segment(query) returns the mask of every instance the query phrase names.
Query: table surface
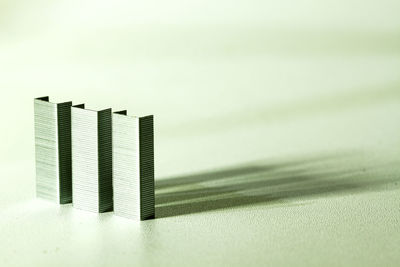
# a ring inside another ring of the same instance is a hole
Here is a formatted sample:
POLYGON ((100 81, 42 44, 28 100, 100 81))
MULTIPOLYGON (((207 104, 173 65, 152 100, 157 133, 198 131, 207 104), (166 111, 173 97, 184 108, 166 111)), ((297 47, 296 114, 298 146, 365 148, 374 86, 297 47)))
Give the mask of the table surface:
POLYGON ((400 261, 400 38, 399 1, 325 1, 309 0, 296 3, 249 0, 237 1, 150 1, 49 1, 6 0, 0 3, 0 85, 3 95, 0 111, 3 127, 0 133, 0 266, 259 266, 268 264, 278 266, 398 266, 400 261), (96 214, 75 209, 70 205, 59 206, 35 198, 33 118, 33 98, 50 94, 50 100, 85 102, 88 108, 111 107, 116 110, 127 109, 130 114, 155 114, 156 219, 138 222, 118 217, 112 213, 96 214))
MULTIPOLYGON (((244 264, 257 265, 264 263, 276 265, 316 266, 325 265, 377 266, 382 264, 396 266, 400 259, 399 251, 400 245, 400 172, 399 155, 396 147, 392 150, 354 149, 346 151, 340 150, 291 158, 287 156, 249 162, 185 175, 157 178, 156 201, 156 220, 137 222, 115 216, 111 213, 95 214, 74 209, 71 205, 58 206, 48 202, 34 199, 34 168, 32 160, 3 164, 1 169, 0 232, 2 249, 0 257, 3 266, 14 265, 58 266, 85 265, 165 265, 169 266, 186 265, 227 265, 240 266, 244 264)), ((366 122, 357 138, 365 138, 375 132, 386 131, 383 127, 370 122, 370 117, 386 110, 386 105, 376 109, 359 110, 362 116, 352 119, 366 122)), ((337 118, 340 123, 351 118, 351 113, 342 113, 337 118)), ((376 142, 400 141, 381 136, 376 142)), ((332 116, 329 120, 320 119, 331 126, 336 116, 332 116)), ((319 125, 311 120, 303 123, 319 125)), ((394 121, 390 122, 386 119, 389 129, 394 121)), ((289 133, 297 133, 295 126, 289 133)), ((399 112, 391 118, 399 118, 399 112)), ((249 138, 256 143, 258 138, 249 138)))

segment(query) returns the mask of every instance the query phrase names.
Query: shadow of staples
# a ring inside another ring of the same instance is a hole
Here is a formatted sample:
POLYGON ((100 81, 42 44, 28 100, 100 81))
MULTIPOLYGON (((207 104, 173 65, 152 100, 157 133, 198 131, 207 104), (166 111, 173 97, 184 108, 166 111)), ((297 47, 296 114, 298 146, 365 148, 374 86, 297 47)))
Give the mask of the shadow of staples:
POLYGON ((274 164, 267 164, 263 162, 255 162, 243 165, 184 176, 165 179, 156 181, 156 218, 175 216, 215 210, 232 208, 250 205, 264 205, 281 204, 290 200, 303 199, 309 199, 333 195, 358 193, 370 190, 376 190, 388 184, 397 182, 400 171, 388 175, 386 166, 368 163, 361 157, 354 155, 344 154, 340 156, 322 156, 274 164))

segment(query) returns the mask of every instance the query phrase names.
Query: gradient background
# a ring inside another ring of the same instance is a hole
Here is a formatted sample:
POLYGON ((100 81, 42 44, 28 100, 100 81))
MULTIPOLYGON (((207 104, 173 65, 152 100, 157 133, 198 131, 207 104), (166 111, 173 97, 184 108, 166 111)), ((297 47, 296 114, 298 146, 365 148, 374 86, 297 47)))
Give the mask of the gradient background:
POLYGON ((400 258, 400 123, 400 1, 342 0, 259 1, 253 0, 221 1, 100 1, 0 0, 0 88, 3 98, 1 108, 0 201, 0 262, 2 266, 107 265, 254 265, 355 266, 398 265, 400 258), (156 208, 156 220, 139 223, 115 217, 112 213, 97 215, 74 210, 70 205, 60 207, 34 199, 34 164, 33 97, 49 95, 51 101, 72 101, 86 104, 88 108, 126 109, 134 115, 155 114, 156 208))

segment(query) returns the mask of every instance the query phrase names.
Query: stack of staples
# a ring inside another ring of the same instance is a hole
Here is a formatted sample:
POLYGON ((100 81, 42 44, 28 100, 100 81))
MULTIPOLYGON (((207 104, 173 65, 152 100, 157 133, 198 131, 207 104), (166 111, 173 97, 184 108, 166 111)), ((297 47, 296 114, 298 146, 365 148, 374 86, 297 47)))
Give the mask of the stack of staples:
POLYGON ((73 206, 76 208, 93 212, 104 212, 113 210, 112 171, 112 122, 111 109, 96 111, 85 109, 83 103, 82 105, 72 106, 71 111, 72 147, 72 174, 73 196, 73 206))
POLYGON ((71 164, 71 108, 72 102, 58 103, 53 103, 49 102, 49 96, 34 99, 34 117, 35 139, 36 181, 36 193, 37 197, 42 198, 61 204, 70 203, 72 199, 71 164))
POLYGON ((84 104, 72 106, 72 102, 58 103, 51 103, 48 96, 34 99, 34 108, 36 175, 36 189, 37 197, 46 199, 61 204, 72 203, 75 208, 98 213, 114 210, 116 215, 137 220, 155 219, 154 156, 154 133, 153 116, 128 116, 126 111, 112 113, 110 108, 98 111, 86 109, 84 104))
POLYGON ((153 116, 139 117, 127 116, 127 111, 113 112, 112 124, 113 132, 113 180, 114 202, 114 213, 119 216, 140 220, 155 218, 154 176, 154 155, 153 132, 153 116))

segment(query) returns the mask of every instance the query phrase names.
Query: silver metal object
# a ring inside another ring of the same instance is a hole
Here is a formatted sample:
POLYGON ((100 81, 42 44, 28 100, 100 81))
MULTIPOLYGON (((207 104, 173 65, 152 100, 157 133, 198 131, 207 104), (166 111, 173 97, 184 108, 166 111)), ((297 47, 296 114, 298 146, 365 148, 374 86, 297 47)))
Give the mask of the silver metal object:
POLYGON ((71 160, 71 110, 72 102, 58 103, 49 102, 49 96, 34 99, 34 117, 35 139, 36 186, 36 193, 37 197, 49 200, 56 203, 61 204, 70 203, 72 199, 71 160))
POLYGON ((154 174, 154 158, 153 123, 153 116, 138 117, 128 116, 126 111, 114 112, 112 121, 113 131, 113 177, 114 213, 119 216, 140 220, 155 218, 154 174))
POLYGON ((72 147, 72 168, 73 206, 76 208, 93 212, 102 212, 111 211, 113 207, 112 172, 112 118, 111 109, 97 111, 84 109, 84 104, 72 106, 71 111, 72 147))

